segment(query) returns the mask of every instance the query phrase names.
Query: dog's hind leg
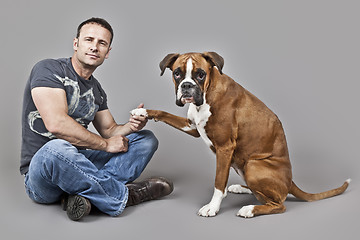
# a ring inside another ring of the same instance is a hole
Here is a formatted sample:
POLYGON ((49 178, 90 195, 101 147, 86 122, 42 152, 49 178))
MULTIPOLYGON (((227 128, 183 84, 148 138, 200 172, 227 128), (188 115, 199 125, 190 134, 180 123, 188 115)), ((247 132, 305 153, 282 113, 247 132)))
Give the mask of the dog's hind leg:
POLYGON ((269 189, 271 190, 265 190, 265 194, 264 192, 256 191, 253 192, 255 196, 263 205, 251 205, 245 206, 240 209, 237 214, 237 216, 239 216, 247 218, 253 217, 259 215, 269 214, 273 214, 285 212, 286 208, 283 204, 285 200, 285 198, 280 195, 277 191, 273 191, 273 189, 269 189))
POLYGON ((281 213, 285 212, 286 208, 283 204, 272 203, 268 203, 264 205, 248 205, 243 207, 238 211, 237 216, 243 217, 246 218, 250 218, 258 215, 271 214, 281 213))
POLYGON ((259 215, 281 213, 287 209, 283 204, 288 194, 291 183, 291 174, 287 165, 280 162, 279 161, 275 162, 270 159, 266 159, 264 160, 252 160, 248 161, 245 167, 245 180, 248 186, 254 195, 263 205, 251 205, 242 207, 236 215, 247 218, 253 217, 259 215))
POLYGON ((237 184, 233 184, 228 187, 228 192, 238 194, 252 194, 252 192, 249 187, 243 185, 237 184))

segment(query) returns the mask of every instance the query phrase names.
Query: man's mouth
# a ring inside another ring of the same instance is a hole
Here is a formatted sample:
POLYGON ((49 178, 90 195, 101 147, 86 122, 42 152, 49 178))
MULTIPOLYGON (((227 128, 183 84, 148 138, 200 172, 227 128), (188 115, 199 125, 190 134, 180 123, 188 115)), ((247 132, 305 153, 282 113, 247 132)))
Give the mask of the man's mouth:
POLYGON ((100 58, 98 55, 92 54, 85 54, 91 58, 97 59, 100 58))

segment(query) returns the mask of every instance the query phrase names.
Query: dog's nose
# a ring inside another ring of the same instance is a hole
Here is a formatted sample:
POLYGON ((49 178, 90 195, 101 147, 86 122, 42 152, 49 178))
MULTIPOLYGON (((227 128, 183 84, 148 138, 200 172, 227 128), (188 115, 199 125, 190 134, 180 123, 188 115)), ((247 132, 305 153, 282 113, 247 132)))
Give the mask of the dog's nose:
POLYGON ((193 87, 193 84, 189 83, 190 82, 186 82, 184 83, 183 83, 181 87, 183 90, 187 90, 193 87))

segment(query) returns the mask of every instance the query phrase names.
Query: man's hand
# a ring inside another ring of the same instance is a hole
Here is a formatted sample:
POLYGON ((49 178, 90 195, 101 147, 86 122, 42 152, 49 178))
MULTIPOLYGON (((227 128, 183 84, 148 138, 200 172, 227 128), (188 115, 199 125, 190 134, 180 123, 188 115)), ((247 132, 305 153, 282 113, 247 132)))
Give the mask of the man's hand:
POLYGON ((120 135, 117 135, 110 138, 106 139, 107 146, 105 151, 111 153, 127 152, 128 148, 128 138, 125 137, 120 135))
MULTIPOLYGON (((148 120, 147 120, 146 116, 131 115, 130 119, 129 120, 130 127, 131 131, 135 132, 139 131, 143 128, 144 128, 148 120)), ((142 103, 136 108, 143 108, 144 106, 144 104, 142 103)))

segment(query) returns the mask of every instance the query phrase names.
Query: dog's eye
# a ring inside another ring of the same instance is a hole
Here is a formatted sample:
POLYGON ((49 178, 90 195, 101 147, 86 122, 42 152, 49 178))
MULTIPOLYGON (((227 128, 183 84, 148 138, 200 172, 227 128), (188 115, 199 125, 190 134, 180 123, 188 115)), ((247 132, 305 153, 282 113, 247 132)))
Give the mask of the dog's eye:
POLYGON ((181 78, 181 74, 179 70, 177 68, 173 73, 174 78, 175 80, 179 80, 181 78))
POLYGON ((197 74, 197 80, 199 81, 203 81, 205 79, 206 75, 207 74, 203 71, 199 71, 197 74))

